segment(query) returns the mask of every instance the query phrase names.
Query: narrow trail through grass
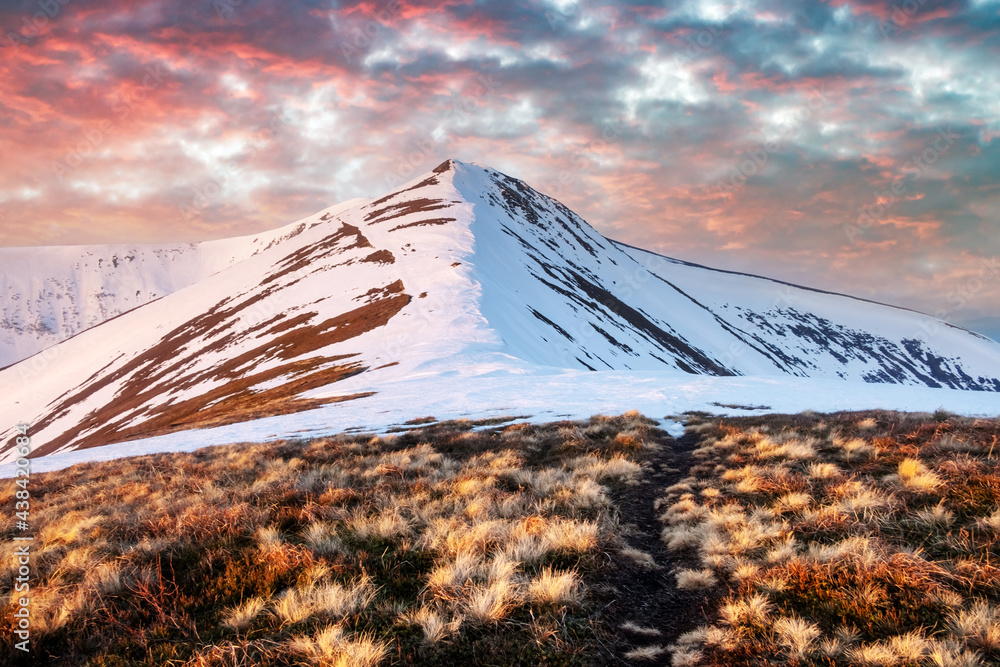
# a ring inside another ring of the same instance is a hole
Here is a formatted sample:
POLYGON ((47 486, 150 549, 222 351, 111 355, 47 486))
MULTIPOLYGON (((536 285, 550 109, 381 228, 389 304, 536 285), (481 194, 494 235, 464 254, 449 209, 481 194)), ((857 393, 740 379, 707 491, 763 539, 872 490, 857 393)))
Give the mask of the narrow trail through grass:
POLYGON ((626 551, 616 554, 614 566, 608 569, 608 586, 614 589, 605 620, 613 637, 613 649, 606 651, 606 658, 619 664, 670 665, 670 655, 666 648, 680 636, 705 622, 710 617, 720 596, 678 589, 674 571, 691 565, 691 558, 668 550, 660 538, 662 527, 657 500, 666 489, 688 477, 695 462, 690 455, 697 445, 699 437, 691 432, 675 439, 660 431, 655 440, 657 446, 642 453, 643 475, 639 484, 614 489, 610 495, 620 515, 626 551))

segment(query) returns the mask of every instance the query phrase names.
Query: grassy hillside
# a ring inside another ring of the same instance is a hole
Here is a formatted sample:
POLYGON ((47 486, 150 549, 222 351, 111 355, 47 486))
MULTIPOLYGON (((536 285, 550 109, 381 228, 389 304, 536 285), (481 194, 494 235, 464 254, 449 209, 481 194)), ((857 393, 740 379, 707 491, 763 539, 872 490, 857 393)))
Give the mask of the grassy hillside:
POLYGON ((110 665, 592 665, 1000 665, 1000 421, 876 412, 830 415, 806 414, 724 419, 687 414, 687 434, 676 441, 639 414, 540 425, 419 420, 392 437, 355 436, 209 448, 192 453, 148 455, 32 476, 32 655, 10 651, 14 608, 14 483, 0 483, 0 506, 10 508, 2 525, 0 664, 110 665))
MULTIPOLYGON (((33 520, 39 532, 33 563, 33 664, 147 665, 452 664, 588 664, 601 652, 598 601, 608 603, 589 588, 621 555, 623 540, 608 488, 632 485, 642 472, 637 460, 669 435, 651 433, 651 421, 635 415, 537 427, 518 425, 477 432, 469 421, 438 424, 395 437, 357 437, 210 448, 189 454, 163 454, 80 466, 32 478, 33 520)), ((0 585, 5 601, 12 600, 14 520, 6 524, 0 585)), ((13 508, 15 486, 5 480, 0 505, 13 508)), ((8 642, 14 606, 8 603, 0 620, 8 642)))
POLYGON ((671 647, 674 665, 808 665, 963 666, 1000 664, 1000 427, 997 420, 972 420, 949 415, 868 414, 806 415, 719 420, 691 420, 689 429, 701 436, 691 477, 671 487, 662 502, 663 539, 669 548, 696 561, 676 574, 679 586, 723 591, 724 596, 713 622, 685 634, 671 647))

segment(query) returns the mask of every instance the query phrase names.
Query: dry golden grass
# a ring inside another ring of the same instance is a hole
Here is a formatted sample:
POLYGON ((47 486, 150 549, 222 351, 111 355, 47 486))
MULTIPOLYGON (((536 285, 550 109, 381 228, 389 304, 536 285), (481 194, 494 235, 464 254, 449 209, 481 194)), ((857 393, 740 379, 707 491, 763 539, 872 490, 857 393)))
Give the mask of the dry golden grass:
POLYGON ((581 593, 579 580, 575 572, 559 572, 547 567, 531 580, 527 590, 528 598, 534 603, 540 605, 554 605, 561 606, 577 604, 581 601, 581 593))
POLYGON ((474 585, 469 587, 465 595, 465 610, 468 617, 474 621, 482 623, 498 621, 504 618, 514 605, 516 598, 515 588, 510 581, 501 580, 482 585, 474 585))
POLYGON ((621 625, 621 629, 629 632, 645 636, 659 636, 662 634, 660 630, 653 628, 645 627, 637 625, 635 622, 627 621, 621 625))
POLYGON ((329 665, 336 667, 373 667, 383 662, 389 654, 388 646, 384 643, 376 641, 369 635, 350 636, 341 626, 328 626, 313 636, 299 636, 290 643, 289 651, 307 658, 312 664, 329 665))
POLYGON ((422 606, 414 610, 412 608, 401 613, 399 619, 401 623, 420 627, 423 634, 424 641, 429 644, 434 644, 439 642, 458 631, 464 618, 458 617, 449 622, 445 614, 438 609, 431 606, 422 606))
POLYGON ((653 570, 660 569, 653 556, 647 552, 631 547, 627 546, 620 549, 619 553, 642 567, 646 569, 653 570))
POLYGON ((697 589, 710 588, 716 585, 718 581, 713 571, 708 569, 697 570, 681 569, 675 575, 678 588, 683 589, 697 589))
POLYGON ((375 596, 375 590, 371 580, 364 578, 345 586, 338 584, 312 584, 302 588, 291 588, 278 595, 273 602, 273 613, 285 624, 295 624, 311 617, 321 616, 337 619, 363 611, 371 603, 375 596))
POLYGON ((225 626, 236 630, 240 630, 244 629, 252 623, 256 618, 267 607, 267 602, 260 598, 255 598, 250 599, 231 609, 224 615, 223 622, 225 626))
POLYGON ((1000 422, 941 416, 880 413, 865 415, 800 415, 701 421, 695 417, 687 427, 702 438, 697 451, 699 476, 666 489, 661 500, 664 545, 692 563, 677 573, 679 588, 711 588, 723 599, 713 624, 681 637, 670 646, 673 665, 880 665, 890 667, 1000 664, 1000 484, 1000 451, 994 451, 1000 422))
MULTIPOLYGON (((419 664, 433 656, 441 664, 527 660, 573 663, 597 647, 585 581, 625 546, 608 489, 634 484, 643 471, 633 456, 652 449, 650 420, 635 414, 540 426, 523 424, 473 432, 474 422, 439 423, 396 437, 363 436, 218 447, 191 453, 154 455, 81 466, 33 477, 32 520, 40 532, 33 558, 32 633, 39 659, 59 664, 59 654, 98 667, 126 664, 218 665, 293 664, 376 665, 392 663, 419 664)), ((13 523, 8 519, 0 549, 0 590, 6 603, 14 594, 13 523)), ((0 501, 12 507, 15 486, 7 482, 0 501)), ((2 622, 10 626, 14 606, 6 604, 2 622)))
POLYGON ((658 659, 660 655, 666 652, 665 648, 659 645, 651 645, 636 648, 626 653, 623 657, 627 660, 639 661, 654 660, 658 659))

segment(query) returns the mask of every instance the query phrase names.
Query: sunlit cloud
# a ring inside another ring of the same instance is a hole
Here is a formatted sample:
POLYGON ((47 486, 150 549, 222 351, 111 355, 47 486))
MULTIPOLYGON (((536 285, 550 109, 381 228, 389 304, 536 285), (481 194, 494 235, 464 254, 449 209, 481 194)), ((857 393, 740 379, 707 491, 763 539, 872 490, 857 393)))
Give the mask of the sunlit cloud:
MULTIPOLYGON (((922 2, 911 12, 877 0, 721 0, 660 4, 574 0, 501 3, 398 1, 281 3, 245 0, 218 11, 211 1, 182 8, 168 1, 68 3, 41 27, 30 28, 37 3, 19 0, 0 6, 0 151, 9 158, 0 169, 0 221, 4 245, 189 241, 252 233, 289 222, 339 200, 377 195, 451 157, 490 164, 557 196, 609 236, 689 260, 786 279, 936 312, 979 262, 1000 255, 1000 112, 997 2, 922 2), (955 138, 945 149, 939 138, 942 131, 955 138)), ((962 320, 999 315, 1000 285, 983 285, 952 318, 962 320)))

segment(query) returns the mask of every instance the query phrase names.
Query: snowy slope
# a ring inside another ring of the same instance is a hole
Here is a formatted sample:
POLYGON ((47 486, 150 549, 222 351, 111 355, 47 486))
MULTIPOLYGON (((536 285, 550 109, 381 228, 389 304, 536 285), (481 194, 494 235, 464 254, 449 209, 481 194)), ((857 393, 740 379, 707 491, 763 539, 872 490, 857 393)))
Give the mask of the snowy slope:
MULTIPOLYGON (((75 464, 157 452, 192 451, 206 446, 280 439, 321 437, 344 433, 384 433, 413 428, 412 420, 433 416, 437 419, 505 419, 514 422, 542 423, 566 419, 586 419, 595 414, 617 415, 633 409, 658 419, 688 411, 740 415, 799 412, 807 409, 822 412, 877 409, 931 412, 939 409, 976 417, 1000 416, 1000 393, 951 390, 915 386, 855 383, 820 378, 776 377, 717 377, 665 371, 583 371, 537 368, 515 373, 484 372, 468 367, 407 380, 370 382, 366 373, 334 385, 340 393, 378 391, 365 399, 326 405, 310 411, 243 422, 205 430, 180 432, 42 457, 32 462, 32 472, 62 469, 75 464)), ((13 463, 0 463, 0 480, 17 474, 13 463)), ((684 431, 675 421, 666 419, 660 425, 677 435, 684 431)))
POLYGON ((4 367, 31 356, 86 329, 197 282, 265 249, 294 237, 306 229, 303 223, 297 222, 257 235, 191 244, 139 245, 102 245, 0 248, 0 365, 4 367))
POLYGON ((959 322, 963 327, 1000 342, 1000 317, 984 317, 980 318, 959 322))
POLYGON ((478 242, 474 262, 478 281, 484 286, 480 310, 516 356, 541 364, 599 370, 676 368, 688 372, 718 375, 793 375, 805 377, 832 377, 878 383, 921 384, 932 387, 1000 391, 1000 345, 987 338, 912 311, 746 275, 714 270, 662 257, 605 239, 571 211, 517 180, 488 169, 459 169, 454 183, 467 201, 478 201, 472 230, 478 242))
POLYGON ((639 249, 617 244, 660 281, 685 295, 730 330, 738 341, 720 359, 743 367, 753 351, 758 351, 772 362, 773 368, 760 371, 772 375, 775 370, 802 377, 838 377, 876 383, 924 384, 931 387, 1000 391, 994 364, 1000 347, 992 339, 911 310, 889 306, 857 298, 802 287, 762 277, 714 269, 661 256, 639 249))
MULTIPOLYGON (((192 261, 195 282, 61 342, 41 355, 0 371, 0 389, 13 400, 0 405, 1 460, 9 457, 16 423, 30 423, 37 456, 148 438, 200 438, 208 432, 236 433, 242 421, 286 435, 317 415, 336 431, 336 414, 358 414, 392 396, 407 397, 415 410, 478 382, 483 405, 497 398, 484 388, 497 381, 510 393, 518 381, 544 387, 539 378, 621 370, 654 393, 667 385, 689 386, 692 376, 772 376, 739 386, 763 388, 777 395, 790 376, 872 383, 979 390, 976 405, 1000 403, 1000 344, 933 320, 934 334, 921 340, 916 329, 928 318, 908 311, 659 258, 606 240, 570 210, 518 181, 486 167, 450 161, 374 202, 349 202, 310 216, 276 236, 281 243, 232 241, 209 271, 209 260, 192 261)), ((766 402, 766 396, 747 396, 745 402, 766 402)), ((125 279, 115 292, 133 291, 125 279)), ((552 395, 553 406, 569 399, 552 395)))

